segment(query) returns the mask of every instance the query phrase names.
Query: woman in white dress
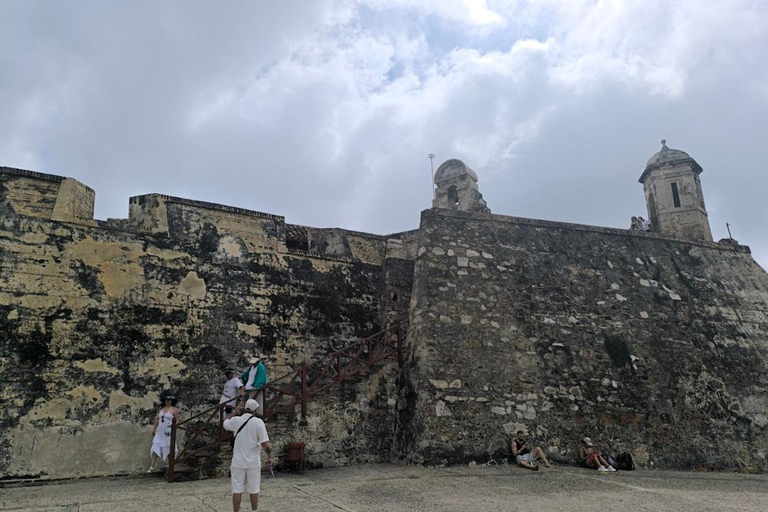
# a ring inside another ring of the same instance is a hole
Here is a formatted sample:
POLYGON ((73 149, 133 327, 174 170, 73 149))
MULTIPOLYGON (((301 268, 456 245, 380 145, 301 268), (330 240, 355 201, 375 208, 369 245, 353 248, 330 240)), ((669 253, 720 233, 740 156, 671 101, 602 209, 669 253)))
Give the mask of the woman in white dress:
MULTIPOLYGON (((171 395, 167 395, 164 399, 164 406, 158 413, 153 430, 153 439, 151 449, 151 464, 148 473, 154 472, 158 457, 167 462, 170 451, 170 438, 172 422, 174 417, 178 423, 179 419, 178 411, 175 406, 176 402, 175 396, 171 395)), ((175 453, 178 453, 178 446, 175 446, 175 453)))

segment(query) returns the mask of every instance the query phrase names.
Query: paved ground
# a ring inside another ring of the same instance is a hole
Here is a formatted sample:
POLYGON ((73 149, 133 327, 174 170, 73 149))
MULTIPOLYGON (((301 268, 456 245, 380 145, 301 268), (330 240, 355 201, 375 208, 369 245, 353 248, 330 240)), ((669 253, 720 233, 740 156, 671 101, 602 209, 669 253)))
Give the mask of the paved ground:
MULTIPOLYGON (((386 464, 308 471, 304 474, 278 474, 276 478, 263 481, 260 510, 267 512, 321 512, 416 511, 421 512, 444 511, 512 512, 517 511, 654 511, 768 511, 768 475, 714 474, 655 471, 641 471, 604 474, 572 467, 562 467, 534 472, 508 466, 484 467, 427 468, 386 464)), ((231 510, 228 479, 168 484, 157 477, 140 478, 98 479, 28 487, 0 488, 0 511, 62 512, 66 511, 151 512, 226 512, 231 510)), ((245 499, 241 510, 248 512, 245 499)))

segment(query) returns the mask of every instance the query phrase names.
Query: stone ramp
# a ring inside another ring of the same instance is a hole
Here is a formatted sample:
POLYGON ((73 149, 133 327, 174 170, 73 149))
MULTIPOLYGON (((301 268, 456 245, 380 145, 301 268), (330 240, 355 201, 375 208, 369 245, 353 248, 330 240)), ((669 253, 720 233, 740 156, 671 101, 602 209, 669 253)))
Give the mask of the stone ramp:
MULTIPOLYGON (((275 478, 263 480, 259 510, 267 512, 307 512, 440 511, 591 511, 596 510, 671 511, 768 511, 768 475, 747 475, 731 473, 701 473, 658 471, 641 471, 606 474, 566 466, 534 472, 513 466, 429 468, 388 464, 369 465, 309 471, 304 474, 282 473, 275 478)), ((157 510, 168 512, 231 511, 229 479, 215 479, 169 485, 159 478, 144 479, 101 479, 32 487, 0 488, 0 511, 28 512, 99 511, 127 512, 157 510)))

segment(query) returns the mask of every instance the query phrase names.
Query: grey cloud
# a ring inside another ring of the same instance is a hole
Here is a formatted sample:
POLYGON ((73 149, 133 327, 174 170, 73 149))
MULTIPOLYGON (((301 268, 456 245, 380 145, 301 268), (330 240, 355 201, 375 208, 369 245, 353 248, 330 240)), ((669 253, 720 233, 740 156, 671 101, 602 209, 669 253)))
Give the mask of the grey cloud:
MULTIPOLYGON (((546 17, 510 18, 507 27, 485 33, 419 10, 374 8, 355 3, 298 1, 239 3, 226 10, 209 3, 95 3, 5 2, 0 8, 0 104, 0 163, 75 177, 97 190, 97 217, 126 217, 129 195, 160 192, 286 215, 289 221, 320 226, 340 226, 383 233, 416 228, 420 211, 430 205, 428 152, 437 153, 436 165, 450 157, 462 158, 479 173, 481 190, 496 213, 627 228, 630 215, 645 214, 642 187, 636 180, 663 137, 674 147, 688 151, 704 168, 703 185, 715 237, 726 236, 724 222, 731 222, 736 239, 752 246, 756 259, 768 267, 767 210, 761 201, 768 184, 765 172, 768 98, 755 58, 768 50, 765 33, 749 35, 749 46, 722 40, 724 58, 698 54, 691 67, 680 70, 685 86, 677 96, 651 90, 643 79, 605 68, 583 87, 574 88, 553 78, 553 68, 578 49, 561 50, 567 39, 564 25, 546 17), (517 39, 534 34, 543 42, 551 33, 561 37, 547 43, 547 49, 508 53, 517 39)), ((631 43, 642 49, 642 28, 637 28, 631 43)))

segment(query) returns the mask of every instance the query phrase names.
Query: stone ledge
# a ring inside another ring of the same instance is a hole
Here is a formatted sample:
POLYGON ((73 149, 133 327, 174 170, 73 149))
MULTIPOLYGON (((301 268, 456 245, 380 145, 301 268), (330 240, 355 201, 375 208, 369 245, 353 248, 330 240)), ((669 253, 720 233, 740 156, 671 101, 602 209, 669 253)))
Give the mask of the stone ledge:
MULTIPOLYGON (((172 203, 179 204, 207 209, 227 212, 247 216, 263 218, 285 222, 285 217, 278 215, 255 211, 216 203, 212 203, 204 201, 181 198, 162 194, 146 194, 156 196, 162 199, 168 203, 172 203)), ((142 196, 133 196, 137 198, 142 196)))
POLYGON ((325 260, 329 260, 342 262, 347 263, 352 263, 356 261, 352 258, 341 256, 325 254, 312 251, 307 251, 299 249, 288 248, 284 251, 278 251, 279 254, 283 254, 299 256, 318 259, 325 260))
POLYGON ((658 233, 578 224, 561 222, 485 213, 475 213, 459 211, 436 209, 422 210, 422 219, 432 216, 439 216, 475 220, 483 220, 511 224, 519 224, 537 227, 544 227, 577 231, 582 231, 628 237, 652 239, 690 245, 695 245, 711 249, 715 249, 733 252, 751 253, 749 246, 741 245, 725 245, 714 242, 685 240, 664 235, 658 233))
POLYGON ((6 174, 54 182, 61 182, 67 179, 66 177, 21 169, 9 167, 0 167, 0 174, 6 174))

